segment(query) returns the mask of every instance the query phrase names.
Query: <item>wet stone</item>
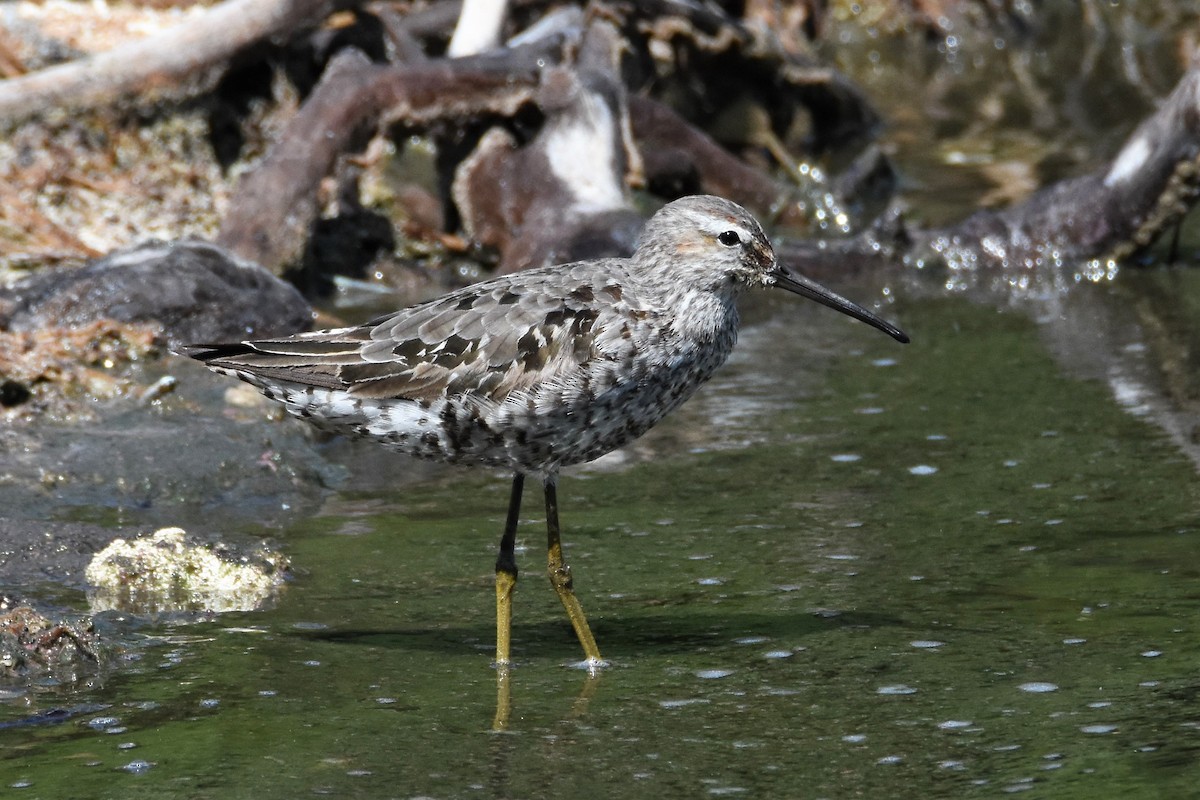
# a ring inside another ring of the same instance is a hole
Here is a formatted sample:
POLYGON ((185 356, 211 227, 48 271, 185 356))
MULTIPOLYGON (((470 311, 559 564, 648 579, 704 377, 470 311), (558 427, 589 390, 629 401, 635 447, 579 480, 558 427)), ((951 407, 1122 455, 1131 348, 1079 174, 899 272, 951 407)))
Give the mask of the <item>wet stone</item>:
POLYGON ((79 327, 104 319, 127 323, 160 324, 171 344, 281 335, 305 329, 311 325, 311 308, 296 289, 255 264, 237 259, 215 245, 195 239, 168 243, 150 242, 97 259, 78 269, 44 270, 0 291, 0 329, 26 331, 52 327, 79 327))
POLYGON ((0 606, 7 609, 0 613, 0 682, 12 684, 50 678, 62 683, 73 683, 82 673, 93 674, 101 661, 97 652, 98 641, 90 621, 51 620, 30 606, 20 605, 9 608, 7 601, 0 606))
POLYGON ((286 579, 288 563, 285 557, 263 545, 243 550, 225 542, 208 543, 190 535, 178 528, 165 528, 150 536, 131 540, 117 539, 97 555, 87 567, 86 576, 90 584, 89 601, 95 611, 114 609, 137 613, 250 611, 260 608, 272 600, 286 579))

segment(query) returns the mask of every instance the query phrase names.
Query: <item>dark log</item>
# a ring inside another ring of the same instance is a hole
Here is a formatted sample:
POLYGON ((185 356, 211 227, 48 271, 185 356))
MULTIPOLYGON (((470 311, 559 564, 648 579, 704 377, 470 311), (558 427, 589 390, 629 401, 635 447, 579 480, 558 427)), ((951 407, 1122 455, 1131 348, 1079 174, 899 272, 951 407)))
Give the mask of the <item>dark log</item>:
POLYGON ((939 287, 955 291, 978 291, 1008 294, 1060 288, 1082 281, 1107 279, 1117 271, 1119 263, 1147 248, 1193 207, 1200 194, 1200 64, 1193 65, 1157 110, 1137 127, 1112 161, 1092 173, 1046 186, 1021 203, 1006 209, 978 211, 960 223, 930 230, 907 227, 895 212, 853 239, 821 242, 782 242, 778 249, 780 258, 801 271, 819 278, 871 269, 893 269, 902 264, 932 278, 939 287))
MULTIPOLYGON (((629 99, 629 110, 633 134, 643 158, 647 181, 652 188, 678 182, 680 194, 701 192, 723 196, 747 207, 761 215, 772 214, 786 206, 789 188, 765 173, 747 164, 722 147, 708 135, 693 126, 671 108, 650 98, 634 96, 629 99), (689 176, 694 176, 695 185, 690 185, 689 176)), ((803 222, 786 214, 780 220, 789 223, 803 222)))
POLYGON ((962 280, 971 283, 972 276, 1025 271, 1034 279, 1048 271, 1077 270, 1082 262, 1097 261, 1092 271, 1111 272, 1110 267, 1146 248, 1190 210, 1200 193, 1200 64, 1193 65, 1155 112, 1135 129, 1113 161, 1093 173, 1047 186, 1018 205, 1000 211, 979 211, 959 224, 914 235, 914 245, 908 259, 941 260, 962 280))

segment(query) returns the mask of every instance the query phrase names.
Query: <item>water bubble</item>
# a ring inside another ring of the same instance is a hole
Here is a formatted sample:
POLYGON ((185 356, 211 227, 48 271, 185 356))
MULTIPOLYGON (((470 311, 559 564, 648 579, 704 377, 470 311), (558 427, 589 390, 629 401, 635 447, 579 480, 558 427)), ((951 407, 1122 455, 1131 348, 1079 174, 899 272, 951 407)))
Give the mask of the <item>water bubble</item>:
POLYGON ((910 467, 908 471, 914 475, 923 476, 932 475, 938 472, 938 468, 930 465, 915 465, 917 466, 910 467))
POLYGON ((903 759, 901 756, 895 755, 888 755, 890 756, 885 756, 877 760, 876 763, 880 765, 894 765, 902 763, 903 759))
POLYGON ((848 734, 841 737, 843 742, 852 743, 859 743, 864 742, 868 737, 864 734, 848 734))
POLYGON ((659 701, 660 707, 668 709, 680 708, 692 705, 701 704, 707 704, 711 701, 703 698, 688 698, 690 699, 667 700, 659 701))
POLYGON ((147 772, 156 765, 153 762, 142 760, 134 760, 123 766, 119 769, 134 774, 143 774, 147 772))
POLYGON ((937 724, 937 728, 944 730, 956 730, 969 727, 972 723, 971 721, 961 720, 947 720, 937 724))
POLYGON ((767 636, 743 636, 745 637, 740 637, 734 640, 734 643, 742 645, 750 645, 763 643, 769 640, 767 636))
POLYGON ((1046 693, 1053 692, 1058 690, 1058 685, 1050 682, 1041 682, 1035 681, 1020 684, 1018 687, 1021 691, 1031 693, 1046 693))
POLYGON ((830 459, 835 462, 842 463, 851 463, 861 460, 861 456, 857 454, 848 453, 844 454, 836 454, 831 456, 830 459))

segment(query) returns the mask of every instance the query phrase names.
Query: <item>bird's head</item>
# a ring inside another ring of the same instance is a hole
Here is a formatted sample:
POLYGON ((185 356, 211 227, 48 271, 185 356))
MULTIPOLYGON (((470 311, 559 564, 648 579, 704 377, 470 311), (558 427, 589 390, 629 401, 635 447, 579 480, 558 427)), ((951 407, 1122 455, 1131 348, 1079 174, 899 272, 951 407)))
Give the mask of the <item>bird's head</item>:
POLYGON ((736 293, 751 287, 779 287, 803 296, 867 323, 903 343, 910 341, 902 331, 864 308, 779 263, 769 240, 757 220, 741 206, 716 196, 698 195, 681 198, 664 206, 647 222, 634 257, 640 268, 658 279, 709 291, 736 293))

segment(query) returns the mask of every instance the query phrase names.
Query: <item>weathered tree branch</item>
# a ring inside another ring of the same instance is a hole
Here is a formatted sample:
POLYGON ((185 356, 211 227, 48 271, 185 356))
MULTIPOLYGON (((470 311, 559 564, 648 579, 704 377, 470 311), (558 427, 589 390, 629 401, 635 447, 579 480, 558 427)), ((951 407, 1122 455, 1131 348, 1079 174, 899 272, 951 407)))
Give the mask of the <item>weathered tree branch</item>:
POLYGON ((219 244, 278 273, 297 257, 307 237, 308 228, 317 213, 317 187, 321 180, 332 172, 339 156, 351 149, 358 138, 390 122, 401 122, 417 130, 439 120, 460 120, 488 115, 511 116, 523 105, 531 101, 543 65, 560 59, 560 42, 556 39, 530 46, 477 57, 395 65, 374 65, 358 52, 344 53, 333 60, 321 81, 260 163, 242 178, 217 238, 219 244))
MULTIPOLYGON (((725 196, 764 215, 782 207, 789 190, 770 176, 738 159, 709 136, 691 125, 671 108, 650 98, 633 96, 629 98, 630 117, 634 136, 643 157, 647 179, 650 185, 675 183, 680 193, 702 192, 725 196)), ((800 221, 784 218, 788 222, 800 221)))
POLYGON ((131 42, 108 51, 0 82, 0 121, 9 124, 51 110, 76 110, 99 107, 124 97, 196 81, 197 74, 227 61, 233 55, 253 43, 317 22, 337 5, 346 6, 351 0, 226 0, 198 18, 147 39, 131 42))
POLYGON ((1136 128, 1112 162, 1092 173, 1046 186, 1025 201, 1007 209, 979 211, 955 225, 929 230, 906 228, 898 218, 887 219, 853 239, 823 242, 790 242, 780 246, 780 257, 799 269, 818 276, 875 265, 905 263, 923 271, 937 273, 941 284, 952 290, 1032 290, 1062 279, 1107 274, 1113 264, 1146 248, 1191 209, 1200 193, 1200 63, 1195 63, 1157 110, 1136 128))
POLYGON ((1200 192, 1200 64, 1194 64, 1159 108, 1136 128, 1111 163, 1087 175, 1059 182, 1040 190, 1024 202, 1002 211, 981 210, 956 226, 915 234, 911 258, 941 259, 955 275, 954 281, 968 285, 1000 272, 1028 274, 1066 269, 1078 271, 1087 260, 1120 261, 1151 245, 1157 237, 1190 210, 1200 192))
POLYGON ((465 227, 476 240, 500 250, 500 272, 632 252, 643 221, 634 208, 628 191, 629 183, 641 180, 641 161, 633 144, 624 90, 618 73, 621 40, 615 28, 597 19, 586 29, 575 64, 545 70, 536 100, 546 119, 537 133, 529 142, 519 142, 503 128, 492 128, 457 169, 451 191, 465 227))

